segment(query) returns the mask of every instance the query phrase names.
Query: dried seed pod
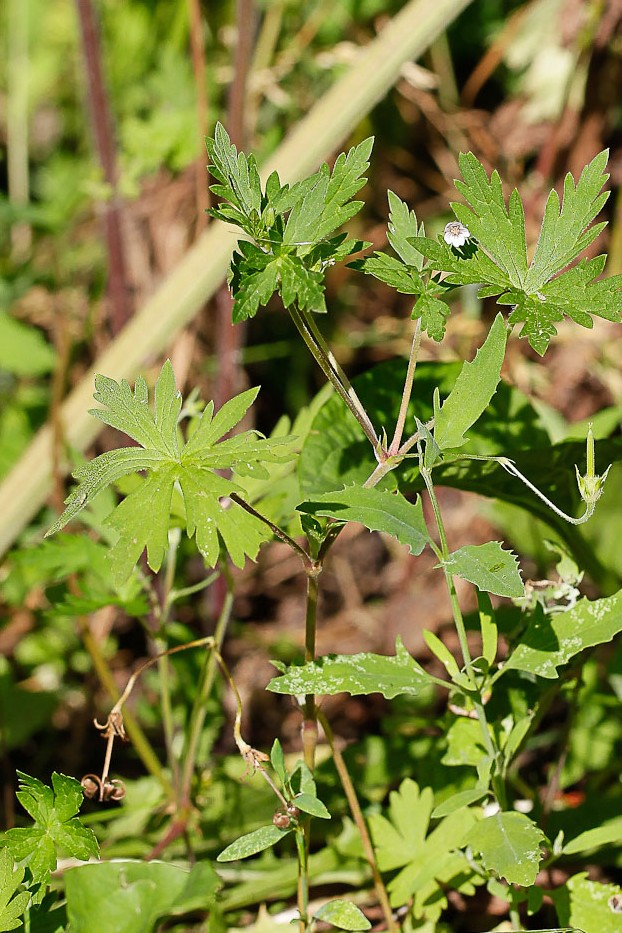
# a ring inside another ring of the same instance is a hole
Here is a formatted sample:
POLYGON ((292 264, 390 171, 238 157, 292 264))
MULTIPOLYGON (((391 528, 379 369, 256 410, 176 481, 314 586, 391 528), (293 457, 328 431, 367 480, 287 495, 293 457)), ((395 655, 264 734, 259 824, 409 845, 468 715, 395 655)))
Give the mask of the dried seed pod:
POLYGON ((83 789, 83 793, 86 798, 91 799, 99 795, 101 783, 99 778, 96 775, 88 774, 81 778, 81 785, 83 789))
POLYGON ((300 811, 298 807, 293 802, 289 802, 287 806, 287 813, 293 821, 298 821, 300 817, 300 811))
POLYGON ((292 821, 290 814, 285 809, 281 808, 275 811, 272 821, 274 826, 282 830, 289 829, 292 821))

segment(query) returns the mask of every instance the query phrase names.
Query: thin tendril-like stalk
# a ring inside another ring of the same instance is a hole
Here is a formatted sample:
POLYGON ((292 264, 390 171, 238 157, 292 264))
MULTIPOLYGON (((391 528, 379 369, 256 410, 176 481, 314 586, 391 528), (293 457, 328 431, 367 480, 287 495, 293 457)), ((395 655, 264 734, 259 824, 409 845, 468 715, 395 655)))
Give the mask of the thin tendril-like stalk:
POLYGON ((382 910, 388 931, 396 931, 400 928, 395 922, 386 889, 378 867, 373 847, 356 792, 355 788, 329 722, 324 714, 318 709, 316 715, 323 728, 333 755, 333 759, 347 799, 352 816, 360 836, 365 856, 371 870, 377 897, 382 910))
POLYGON ((304 549, 292 538, 278 526, 260 513, 249 503, 235 493, 231 493, 230 498, 243 509, 266 525, 278 539, 289 546, 300 557, 307 572, 313 569, 314 565, 310 557, 304 549))
MULTIPOLYGON (((216 671, 217 657, 222 646, 230 618, 233 605, 233 592, 232 581, 223 562, 222 568, 227 582, 227 591, 211 642, 212 651, 205 657, 199 683, 199 688, 196 693, 190 718, 190 723, 187 742, 184 752, 184 761, 181 784, 183 799, 187 802, 189 798, 193 772, 195 767, 198 746, 206 715, 206 705, 213 686, 216 671)), ((209 641, 202 642, 208 646, 209 641)))
MULTIPOLYGON (((174 793, 172 785, 150 743, 133 715, 128 711, 124 718, 127 733, 139 757, 149 773, 157 779, 167 797, 172 798, 174 793)), ((97 642, 93 636, 85 619, 81 618, 79 623, 83 643, 90 656, 98 677, 112 699, 118 698, 119 694, 114 678, 97 642)))
POLYGON ((579 525, 587 522, 594 512, 596 503, 595 501, 586 503, 586 507, 582 516, 575 518, 569 515, 559 508, 522 474, 511 460, 501 457, 493 457, 492 459, 496 460, 506 471, 520 480, 556 514, 569 523, 575 525, 579 525))

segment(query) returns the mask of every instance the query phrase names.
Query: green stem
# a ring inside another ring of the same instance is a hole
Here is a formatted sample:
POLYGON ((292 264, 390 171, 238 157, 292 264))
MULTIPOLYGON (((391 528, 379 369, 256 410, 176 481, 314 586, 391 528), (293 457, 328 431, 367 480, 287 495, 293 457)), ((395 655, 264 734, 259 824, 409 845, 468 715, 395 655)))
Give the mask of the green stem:
POLYGON ((316 338, 317 330, 310 322, 308 316, 292 305, 288 310, 292 319, 307 347, 327 378, 331 383, 359 424, 370 442, 375 452, 379 449, 380 443, 369 418, 357 395, 340 368, 336 363, 334 356, 327 349, 322 338, 323 346, 318 343, 316 338))
POLYGON ((164 637, 165 627, 169 618, 170 594, 174 581, 177 559, 177 551, 180 540, 180 534, 179 529, 173 529, 169 534, 169 542, 163 578, 163 589, 158 610, 158 625, 161 635, 156 641, 157 650, 161 655, 158 660, 158 669, 160 684, 162 722, 168 765, 173 778, 174 786, 179 790, 179 763, 174 753, 174 722, 171 693, 171 668, 168 656, 164 653, 168 646, 164 637))
POLYGON ((306 819, 303 826, 296 829, 295 835, 298 859, 298 889, 299 927, 300 933, 307 933, 309 919, 308 915, 309 899, 308 864, 308 828, 310 823, 310 819, 306 819))
MULTIPOLYGON (((480 694, 469 648, 464 620, 456 591, 454 577, 447 568, 445 564, 450 554, 443 520, 431 476, 431 471, 422 466, 420 470, 431 501, 440 542, 440 561, 443 565, 443 570, 449 594, 454 622, 460 645, 464 663, 464 668, 472 687, 473 694, 480 694)), ((495 765, 495 772, 492 779, 493 787, 498 802, 502 809, 506 807, 506 792, 503 779, 501 754, 491 736, 484 705, 480 698, 471 697, 480 727, 485 747, 491 760, 495 765)))
POLYGON ((167 611, 169 610, 171 605, 178 600, 195 594, 208 587, 217 580, 220 575, 220 571, 216 571, 197 583, 187 587, 179 589, 171 589, 169 593, 167 611))
POLYGON ((519 910, 517 906, 511 904, 509 913, 510 921, 512 925, 512 929, 515 931, 520 931, 522 928, 522 923, 519 910))
POLYGON ((418 318, 416 322, 412 340, 406 376, 402 396, 400 408, 393 438, 388 451, 389 455, 394 456, 399 452, 406 420, 408 405, 410 400, 422 334, 421 327, 421 318, 418 318))
POLYGON ((443 569, 449 593, 453 617, 459 640, 466 672, 474 687, 475 685, 471 656, 466 634, 466 630, 462 613, 457 596, 453 575, 449 572, 444 564, 448 559, 450 554, 443 520, 431 476, 431 471, 421 466, 421 474, 426 486, 433 510, 440 541, 440 559, 443 564, 443 569))
MULTIPOLYGON (((305 632, 305 662, 311 662, 315 660, 316 652, 316 638, 318 591, 318 578, 321 567, 317 567, 314 572, 307 572, 307 586, 305 632)), ((317 730, 317 712, 314 694, 308 694, 305 698, 302 735, 305 764, 312 772, 315 766, 315 757, 318 737, 317 730)))
POLYGON ((315 564, 305 550, 292 538, 278 526, 260 513, 250 504, 235 493, 231 493, 230 498, 247 512, 268 526, 276 538, 277 538, 290 547, 301 559, 307 573, 314 571, 315 564))
POLYGON ((219 618, 214 632, 213 645, 216 650, 206 651, 197 692, 195 696, 190 718, 190 724, 183 754, 183 766, 181 782, 181 798, 185 806, 189 805, 191 786, 201 734, 206 716, 206 703, 212 689, 218 665, 217 657, 220 653, 230 618, 233 605, 233 582, 227 566, 222 562, 222 571, 227 583, 227 591, 219 618))

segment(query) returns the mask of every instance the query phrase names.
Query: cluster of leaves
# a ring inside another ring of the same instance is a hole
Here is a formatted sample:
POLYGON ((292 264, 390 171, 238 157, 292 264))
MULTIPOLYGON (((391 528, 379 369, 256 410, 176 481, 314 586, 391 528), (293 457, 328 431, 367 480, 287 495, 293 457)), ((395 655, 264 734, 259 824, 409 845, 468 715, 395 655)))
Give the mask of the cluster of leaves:
POLYGON ((287 309, 295 305, 305 311, 326 312, 323 271, 331 264, 362 248, 364 244, 334 232, 359 211, 364 202, 351 200, 366 182, 362 176, 368 167, 373 140, 369 139, 337 158, 332 173, 325 163, 317 173, 291 186, 281 184, 277 171, 270 175, 263 191, 255 158, 238 152, 221 124, 217 124, 213 140, 207 140, 211 173, 219 181, 210 189, 226 201, 209 212, 216 218, 239 226, 253 242, 241 241, 233 259, 229 281, 234 299, 233 319, 236 323, 252 317, 277 291, 287 309))
MULTIPOLYGON (((463 178, 455 183, 466 203, 452 203, 452 209, 471 236, 460 249, 443 239, 429 239, 413 211, 390 190, 388 240, 397 256, 380 253, 352 262, 352 266, 381 280, 399 292, 416 296, 411 317, 421 320, 422 327, 436 342, 443 339, 450 307, 441 298, 456 285, 480 284, 480 297, 497 297, 499 304, 512 306, 509 325, 522 323, 521 334, 541 356, 556 333, 555 325, 566 315, 583 327, 592 327, 592 314, 617 322, 622 275, 600 279, 607 258, 603 255, 571 265, 602 231, 605 222, 592 224, 609 196, 603 189, 608 152, 602 152, 585 168, 576 184, 570 172, 565 178, 563 203, 554 190, 548 198, 536 250, 530 263, 527 259, 524 206, 517 190, 513 189, 506 207, 500 176, 495 170, 490 177, 472 152, 459 157, 463 178)), ((324 312, 323 280, 326 267, 367 246, 333 232, 358 212, 363 202, 350 200, 365 183, 361 176, 368 169, 372 140, 367 140, 337 159, 332 174, 326 164, 317 173, 291 186, 282 186, 275 171, 263 189, 254 157, 238 153, 220 123, 208 145, 212 172, 219 182, 211 189, 226 201, 210 212, 215 217, 240 227, 253 242, 240 242, 232 264, 230 282, 234 300, 233 320, 240 321, 253 316, 278 291, 287 309, 296 304, 302 311, 324 312)))
MULTIPOLYGON (((272 692, 295 696, 380 693, 387 698, 418 698, 434 689, 445 689, 459 715, 445 723, 443 767, 467 769, 466 780, 423 789, 407 778, 389 798, 388 810, 372 814, 371 831, 393 907, 408 905, 414 920, 434 925, 444 914, 447 887, 469 895, 486 882, 517 904, 522 896, 512 886, 532 888, 544 856, 550 861, 613 842, 617 823, 570 837, 546 835, 534 816, 503 806, 507 778, 534 727, 547 684, 588 648, 608 642, 622 630, 620 593, 553 613, 540 603, 530 605, 515 633, 506 629, 507 656, 499 663, 498 638, 504 617, 493 610, 488 594, 526 601, 516 557, 498 541, 441 550, 426 523, 419 491, 435 478, 469 489, 481 485, 480 465, 498 467, 494 457, 518 454, 533 443, 534 425, 547 451, 551 442, 530 405, 513 390, 499 388, 508 332, 517 321, 538 352, 545 350, 562 308, 582 325, 592 322, 579 308, 594 296, 594 312, 617 320, 618 279, 593 283, 598 270, 594 260, 566 268, 600 231, 589 226, 603 202, 604 160, 598 156, 576 183, 567 180, 563 204, 551 194, 534 258, 527 264, 522 202, 514 191, 506 208, 498 175, 489 177, 471 154, 462 158, 464 181, 457 184, 469 206, 453 205, 456 215, 472 234, 463 248, 430 239, 405 204, 390 192, 389 241, 398 258, 377 254, 355 265, 414 298, 413 315, 433 339, 442 340, 449 309, 442 297, 449 287, 476 282, 514 308, 507 323, 499 313, 475 359, 449 371, 438 366, 417 375, 417 407, 407 413, 417 453, 379 487, 366 488, 377 450, 360 455, 361 431, 336 398, 326 402, 305 429, 296 477, 287 479, 288 522, 307 530, 313 554, 338 524, 353 521, 397 539, 417 556, 430 547, 448 580, 458 576, 477 588, 481 655, 462 668, 436 634, 425 633, 426 644, 447 672, 444 679, 430 675, 397 640, 395 657, 366 653, 321 657, 301 665, 277 664, 279 675, 267 686, 272 692), (490 719, 475 721, 477 703, 490 694, 490 719), (509 429, 509 410, 522 413, 509 429)), ((241 393, 215 414, 212 402, 181 431, 180 422, 186 414, 169 362, 156 381, 153 413, 144 379, 131 386, 97 376, 94 417, 126 433, 137 445, 108 452, 76 470, 77 486, 49 534, 55 533, 112 484, 121 484, 127 496, 105 518, 111 546, 103 559, 116 587, 122 586, 145 548, 151 569, 162 567, 172 524, 185 527, 209 566, 225 551, 239 567, 272 533, 249 504, 262 483, 282 492, 280 469, 294 457, 294 441, 288 434, 266 439, 253 430, 226 437, 246 414, 258 390, 241 393)), ((346 258, 363 245, 334 232, 362 206, 352 199, 364 183, 371 147, 370 139, 290 188, 273 173, 263 189, 254 158, 237 152, 221 125, 209 145, 216 194, 226 199, 212 214, 241 228, 249 240, 239 244, 231 274, 235 321, 250 318, 277 292, 290 310, 324 311, 324 274, 329 263, 346 258)), ((54 792, 25 777, 24 802, 36 821, 34 830, 13 830, 3 843, 43 892, 60 845, 85 859, 93 854, 81 827, 74 825, 76 787, 60 786, 54 792)), ((288 837, 304 847, 304 824, 312 817, 328 820, 332 813, 318 797, 315 778, 300 761, 288 771, 278 739, 272 748, 271 762, 285 806, 274 818, 229 842, 216 858, 220 864, 260 854, 288 837)), ((123 888, 119 910, 143 910, 149 922, 199 901, 189 878, 161 878, 169 893, 164 900, 147 900, 142 882, 159 880, 132 865, 122 869, 94 865, 75 870, 67 882, 68 916, 77 931, 86 923, 85 902, 101 902, 106 885, 123 888)), ((400 400, 399 386, 375 372, 367 375, 360 395, 374 424, 390 424, 400 400)), ((365 929, 368 922, 352 904, 332 901, 314 916, 342 929, 365 929)), ((6 909, 11 917, 23 906, 20 877, 7 862, 6 909)), ((556 901, 560 922, 575 922, 570 881, 556 901)), ((219 881, 209 865, 202 906, 212 905, 219 881)), ((574 886, 588 900, 582 877, 576 876, 574 886)), ((509 499, 492 484, 486 491, 509 499)))

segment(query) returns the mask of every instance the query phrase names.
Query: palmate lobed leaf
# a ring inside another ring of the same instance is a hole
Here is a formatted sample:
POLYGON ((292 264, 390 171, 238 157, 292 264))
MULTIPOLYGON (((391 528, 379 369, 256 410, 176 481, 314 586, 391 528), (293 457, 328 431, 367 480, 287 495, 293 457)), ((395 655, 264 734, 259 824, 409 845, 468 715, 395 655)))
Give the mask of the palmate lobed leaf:
POLYGON ((235 323, 252 318, 278 291, 288 309, 296 302, 302 310, 325 312, 323 271, 328 264, 342 259, 365 244, 330 236, 360 210, 363 202, 351 200, 366 182, 364 174, 368 168, 373 141, 370 137, 337 158, 332 171, 325 162, 315 174, 292 185, 282 185, 276 172, 271 173, 263 192, 254 159, 238 152, 221 124, 217 124, 214 139, 207 142, 213 173, 220 183, 210 189, 226 201, 209 212, 213 216, 241 227, 255 242, 240 242, 233 258, 229 282, 234 300, 233 319, 235 323))
MULTIPOLYGON (((447 291, 447 285, 438 281, 429 268, 424 268, 424 253, 415 245, 420 239, 425 240, 423 224, 419 225, 415 213, 390 190, 388 196, 390 210, 387 236, 390 244, 397 254, 397 258, 378 252, 371 256, 352 262, 350 266, 371 275, 402 293, 417 296, 411 312, 412 319, 421 319, 421 328, 438 343, 444 338, 450 307, 441 299, 447 291)), ((425 241, 437 245, 433 241, 425 241)))
POLYGON ((57 850, 83 860, 98 856, 98 843, 92 830, 83 826, 75 816, 83 801, 82 787, 75 779, 55 772, 52 776, 52 789, 38 780, 18 771, 20 786, 17 797, 34 821, 33 827, 12 829, 0 836, 0 845, 6 846, 17 862, 22 862, 29 868, 35 883, 45 886, 49 880, 50 872, 56 868, 57 850))
POLYGON ((379 868, 387 872, 401 869, 390 881, 388 887, 392 905, 399 906, 413 900, 414 916, 437 919, 446 903, 443 891, 448 887, 458 887, 466 893, 472 893, 477 879, 465 855, 457 849, 457 844, 467 828, 476 822, 476 812, 465 808, 444 818, 429 832, 430 820, 433 807, 433 793, 429 787, 420 790, 416 782, 408 778, 401 783, 398 791, 390 792, 389 818, 377 813, 370 815, 370 831, 376 848, 379 868))
POLYGON ((187 533, 196 536, 197 546, 208 564, 213 565, 219 560, 219 533, 234 563, 241 567, 247 556, 254 559, 261 543, 270 537, 269 529, 227 498, 235 491, 244 494, 243 486, 220 475, 215 470, 231 470, 239 476, 269 476, 263 464, 285 462, 293 456, 290 436, 267 440, 252 430, 221 440, 241 420, 256 397, 258 389, 251 389, 230 400, 215 415, 213 403, 207 405, 186 444, 180 443, 177 429, 182 396, 177 391, 171 363, 166 361, 156 383, 154 412, 150 412, 147 385, 140 377, 133 393, 127 383, 98 377, 96 398, 108 407, 95 412, 100 419, 126 432, 144 446, 108 451, 82 467, 74 474, 80 483, 66 501, 66 509, 47 534, 55 533, 74 517, 97 493, 124 475, 144 470, 147 475, 112 512, 105 524, 118 535, 108 559, 113 579, 118 585, 126 579, 145 548, 149 566, 157 571, 161 565, 167 546, 173 492, 178 484, 183 496, 187 533))
POLYGON ((22 881, 25 872, 24 868, 16 867, 8 849, 0 849, 0 929, 7 931, 18 928, 21 924, 20 917, 24 912, 30 900, 30 894, 26 891, 16 893, 22 881))
POLYGON ((600 152, 583 171, 576 185, 570 173, 566 176, 562 202, 554 190, 548 198, 538 242, 531 263, 527 262, 524 212, 519 192, 514 188, 506 206, 499 174, 495 171, 489 176, 472 152, 459 156, 463 179, 454 183, 467 203, 451 203, 455 216, 471 231, 471 244, 459 251, 442 241, 436 242, 419 235, 408 239, 438 270, 447 274, 445 281, 451 285, 482 283, 481 296, 501 296, 498 302, 515 307, 509 319, 511 324, 523 323, 520 336, 527 338, 534 349, 542 356, 556 332, 556 325, 566 314, 582 326, 591 327, 593 313, 615 322, 620 320, 622 278, 617 276, 605 281, 595 281, 603 271, 604 257, 580 261, 576 267, 568 268, 602 231, 604 222, 590 226, 606 202, 609 193, 601 190, 609 176, 604 172, 608 152, 600 152))

